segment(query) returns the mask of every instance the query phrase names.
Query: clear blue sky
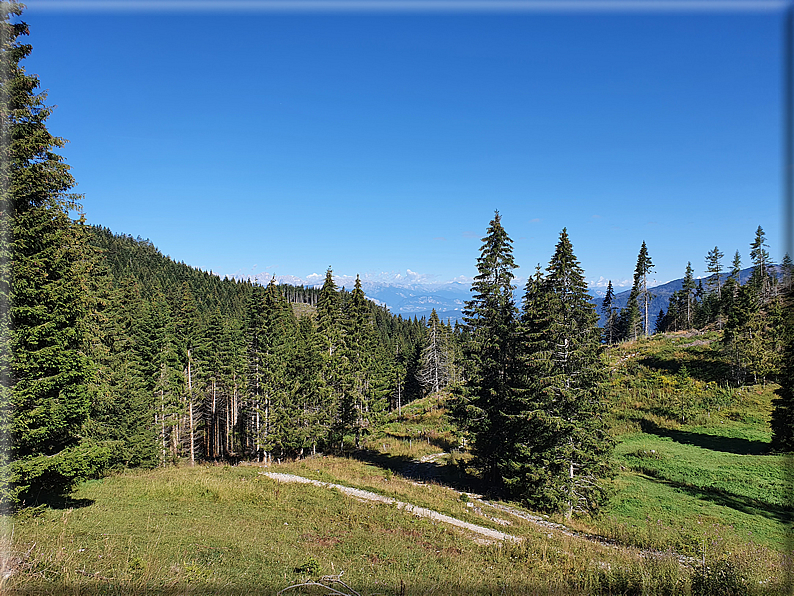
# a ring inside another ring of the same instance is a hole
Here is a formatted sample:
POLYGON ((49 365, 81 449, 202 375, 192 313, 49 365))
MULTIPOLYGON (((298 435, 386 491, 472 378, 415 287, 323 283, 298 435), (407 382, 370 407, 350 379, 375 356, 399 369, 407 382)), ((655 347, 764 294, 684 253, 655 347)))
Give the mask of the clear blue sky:
POLYGON ((497 208, 512 239, 521 278, 548 259, 564 225, 591 284, 611 278, 616 285, 631 279, 640 244, 646 240, 659 283, 682 276, 688 260, 702 276, 706 251, 719 245, 727 268, 736 248, 749 264, 749 245, 759 224, 765 228, 774 260, 782 250, 782 11, 668 12, 573 11, 559 12, 298 12, 198 10, 151 11, 73 10, 31 0, 25 15, 34 49, 25 67, 38 75, 56 107, 49 129, 71 141, 63 151, 77 180, 88 222, 147 239, 175 259, 222 274, 270 272, 305 277, 331 266, 340 274, 412 271, 441 280, 474 275, 482 235, 497 208))

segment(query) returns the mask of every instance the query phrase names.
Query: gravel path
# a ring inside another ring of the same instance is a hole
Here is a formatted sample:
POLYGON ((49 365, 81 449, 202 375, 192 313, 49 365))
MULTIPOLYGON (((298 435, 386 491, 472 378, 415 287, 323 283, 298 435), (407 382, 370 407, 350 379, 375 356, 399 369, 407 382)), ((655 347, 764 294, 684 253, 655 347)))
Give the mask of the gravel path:
POLYGON ((467 530, 493 541, 507 541, 521 542, 521 538, 495 530, 459 520, 432 510, 416 506, 371 492, 330 483, 323 482, 289 474, 269 472, 259 472, 261 474, 279 482, 311 484, 316 486, 336 489, 343 493, 358 499, 396 505, 398 509, 404 510, 417 516, 427 518, 467 530))

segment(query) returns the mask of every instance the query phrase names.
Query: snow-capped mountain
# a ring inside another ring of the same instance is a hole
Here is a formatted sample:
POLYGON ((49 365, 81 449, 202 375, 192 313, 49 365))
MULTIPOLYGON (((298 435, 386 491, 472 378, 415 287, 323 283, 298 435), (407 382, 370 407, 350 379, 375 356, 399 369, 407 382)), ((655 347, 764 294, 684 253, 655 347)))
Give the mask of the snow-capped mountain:
MULTIPOLYGON (((462 276, 451 281, 438 282, 428 275, 419 274, 407 269, 406 274, 398 273, 389 273, 367 274, 361 276, 362 289, 368 298, 377 304, 388 308, 393 314, 413 318, 429 317, 434 308, 442 320, 459 321, 466 301, 470 299, 471 279, 462 276)), ((304 278, 288 275, 276 276, 277 283, 283 284, 300 285, 319 288, 324 283, 325 275, 312 274, 304 278)), ((351 291, 355 283, 355 276, 334 274, 334 281, 338 287, 351 291)), ((236 279, 250 279, 263 285, 269 284, 273 274, 265 272, 254 275, 234 275, 236 279)))
MULTIPOLYGON (((471 279, 462 276, 451 281, 437 282, 431 276, 417 273, 407 270, 406 274, 396 273, 365 274, 361 276, 361 284, 366 296, 378 305, 387 307, 393 314, 408 318, 428 318, 434 308, 442 321, 462 321, 462 312, 471 296, 471 279)), ((682 287, 682 278, 651 288, 652 298, 649 315, 653 324, 660 309, 667 309, 669 297, 682 287)), ((278 283, 321 288, 326 274, 312 274, 304 278, 288 275, 275 277, 278 283)), ((590 283, 589 292, 600 316, 602 326, 604 317, 600 310, 606 287, 599 281, 590 283)), ((625 307, 631 291, 622 287, 616 287, 614 306, 619 309, 625 307)), ((333 275, 338 288, 352 289, 355 283, 355 276, 343 275, 333 275)), ((250 279, 265 285, 274 277, 271 273, 261 273, 254 276, 234 275, 238 279, 250 279)), ((519 306, 523 295, 524 281, 516 279, 515 303, 519 306)), ((740 280, 745 283, 752 272, 752 267, 741 271, 740 280)), ((728 274, 722 273, 723 283, 728 274)), ((772 265, 773 271, 778 266, 772 265)))

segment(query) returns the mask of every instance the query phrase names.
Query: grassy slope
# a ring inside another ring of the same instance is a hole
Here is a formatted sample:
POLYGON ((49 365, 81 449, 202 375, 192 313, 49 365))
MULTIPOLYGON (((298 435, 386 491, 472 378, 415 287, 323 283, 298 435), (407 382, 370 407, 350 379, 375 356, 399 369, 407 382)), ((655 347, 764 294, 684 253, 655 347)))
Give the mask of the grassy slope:
MULTIPOLYGON (((407 406, 354 458, 318 457, 271 467, 276 470, 367 489, 523 537, 523 545, 483 546, 462 531, 406 515, 394 507, 359 502, 336 492, 311 486, 280 485, 258 474, 257 466, 178 468, 128 473, 81 485, 72 508, 23 512, 7 522, 6 538, 13 532, 12 553, 30 552, 6 586, 17 593, 86 594, 115 593, 272 593, 303 577, 339 573, 363 593, 398 594, 401 580, 409 594, 487 593, 687 593, 693 569, 681 568, 674 557, 641 557, 635 549, 606 547, 547 531, 515 518, 507 528, 490 518, 507 519, 506 514, 469 507, 451 487, 476 491, 478 482, 461 465, 443 466, 416 464, 413 460, 457 445, 441 399, 434 396, 407 406), (430 470, 438 481, 420 484, 402 477, 399 472, 425 474, 430 470)), ((717 343, 699 338, 674 337, 623 345, 611 351, 611 423, 618 437, 616 495, 600 517, 575 521, 576 529, 614 538, 626 545, 678 552, 710 561, 729 559, 759 593, 768 593, 781 571, 779 554, 786 549, 781 457, 766 454, 773 386, 729 390, 713 382, 722 372, 717 343), (682 360, 692 376, 683 382, 674 377, 682 360), (683 403, 685 423, 679 420, 683 403)))
POLYGON ((611 531, 627 540, 630 534, 636 542, 666 542, 685 552, 701 552, 705 535, 718 534, 723 541, 765 547, 781 553, 787 549, 785 490, 785 457, 767 454, 771 437, 768 423, 775 386, 771 384, 732 389, 718 384, 724 373, 717 334, 689 337, 678 334, 671 338, 646 340, 617 347, 610 356, 614 369, 612 380, 613 423, 620 435, 615 458, 621 466, 617 494, 604 514, 613 521, 611 531), (682 385, 675 377, 680 362, 686 363, 692 378, 682 385), (679 406, 684 401, 687 421, 682 425, 679 406))
MULTIPOLYGON (((21 553, 34 546, 24 572, 9 584, 10 593, 103 594, 110 586, 122 593, 177 592, 246 594, 272 593, 305 576, 344 572, 348 582, 366 593, 397 593, 402 580, 410 594, 443 593, 531 593, 536 589, 554 593, 587 593, 625 570, 639 576, 644 568, 661 575, 672 575, 677 563, 667 559, 642 562, 635 554, 584 543, 559 535, 550 537, 525 522, 515 523, 508 531, 526 538, 522 545, 481 545, 461 531, 410 516, 392 506, 359 502, 337 492, 310 486, 280 485, 259 475, 257 466, 242 466, 235 468, 207 467, 158 470, 146 473, 130 473, 84 484, 75 496, 84 506, 61 510, 48 509, 33 517, 14 520, 14 549, 21 553)), ((311 472, 310 467, 329 465, 320 475, 362 480, 362 485, 378 489, 384 474, 365 463, 336 458, 318 458, 278 468, 283 471, 311 472)), ((431 504, 446 500, 446 510, 488 526, 487 521, 468 512, 458 497, 438 486, 423 488, 392 476, 388 492, 431 504)))

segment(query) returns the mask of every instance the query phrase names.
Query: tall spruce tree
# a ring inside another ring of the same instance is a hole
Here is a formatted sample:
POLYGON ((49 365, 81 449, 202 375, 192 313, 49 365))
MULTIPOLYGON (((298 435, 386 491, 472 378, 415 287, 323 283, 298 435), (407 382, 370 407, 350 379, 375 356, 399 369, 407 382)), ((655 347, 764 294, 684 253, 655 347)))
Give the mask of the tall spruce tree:
POLYGON ((721 259, 725 256, 716 245, 713 250, 709 251, 706 258, 707 267, 706 271, 711 274, 707 281, 708 287, 713 291, 715 287, 717 294, 720 299, 721 297, 721 282, 722 266, 721 259))
POLYGON ((605 409, 604 393, 605 369, 600 353, 600 333, 597 314, 590 300, 583 272, 574 254, 566 229, 563 230, 545 276, 537 275, 528 282, 522 308, 520 356, 523 370, 523 390, 518 393, 517 406, 507 410, 514 415, 508 424, 512 439, 506 484, 511 493, 532 506, 551 511, 563 511, 569 518, 574 512, 592 513, 605 502, 607 491, 604 480, 613 474, 609 462, 613 442, 607 431, 603 416, 605 409))
POLYGON ((636 299, 640 307, 645 337, 650 336, 650 329, 649 308, 652 297, 648 287, 648 276, 654 267, 651 259, 649 255, 645 241, 643 241, 638 257, 634 277, 634 288, 636 291, 636 299))
POLYGON ((771 277, 771 272, 769 268, 770 260, 765 234, 760 224, 756 230, 756 234, 751 246, 750 256, 753 263, 753 271, 751 276, 750 283, 757 288, 761 307, 765 304, 770 297, 773 284, 771 277))
POLYGON ((471 290, 473 296, 463 312, 469 339, 465 347, 465 369, 464 408, 459 410, 473 437, 473 448, 476 464, 489 482, 498 487, 502 484, 501 470, 509 448, 507 420, 504 410, 516 386, 514 354, 517 311, 513 296, 513 271, 517 268, 512 255, 512 242, 502 225, 498 210, 487 228, 477 263, 478 274, 474 278, 471 290))
POLYGON ((382 351, 376 336, 371 309, 362 288, 360 278, 357 274, 356 282, 345 309, 345 334, 347 339, 346 352, 348 371, 348 382, 341 396, 340 419, 345 433, 350 432, 354 434, 356 448, 360 447, 362 438, 375 424, 386 407, 385 396, 387 389, 384 383, 388 384, 387 373, 380 364, 387 359, 382 351))
POLYGON ((2 315, 2 388, 0 392, 0 433, 10 442, 0 459, 0 499, 6 503, 30 503, 49 494, 66 494, 75 482, 97 472, 105 463, 108 451, 82 439, 82 428, 90 413, 90 391, 93 369, 87 344, 90 302, 86 264, 91 261, 82 224, 71 219, 70 211, 79 210, 79 196, 69 193, 75 182, 64 159, 55 152, 66 142, 48 132, 47 121, 53 109, 46 105, 46 93, 39 91, 38 77, 27 74, 20 62, 31 53, 32 47, 19 41, 29 30, 24 22, 11 23, 23 11, 20 4, 3 2, 0 6, 0 129, 0 181, 0 224, 3 234, 0 300, 5 306, 2 315))
POLYGON ((688 262, 682 284, 681 295, 684 302, 686 317, 686 329, 690 329, 692 326, 692 319, 694 298, 694 294, 696 287, 693 274, 693 270, 691 266, 691 262, 688 262))
POLYGON ((287 374, 287 365, 294 357, 294 341, 296 334, 297 321, 292 309, 279 289, 274 276, 265 291, 263 298, 263 314, 261 332, 262 345, 263 391, 262 399, 259 404, 259 413, 261 424, 258 438, 266 461, 275 456, 282 456, 288 448, 288 439, 292 423, 291 412, 294 404, 290 403, 289 380, 287 374))

